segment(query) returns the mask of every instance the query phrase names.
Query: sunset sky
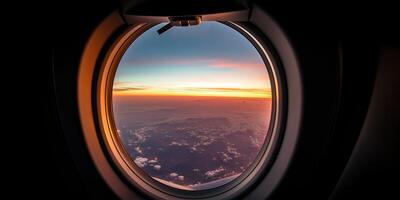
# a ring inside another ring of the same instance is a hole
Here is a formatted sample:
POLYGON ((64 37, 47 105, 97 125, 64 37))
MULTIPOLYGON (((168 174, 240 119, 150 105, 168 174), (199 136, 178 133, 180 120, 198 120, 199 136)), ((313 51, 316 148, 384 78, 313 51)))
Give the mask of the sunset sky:
POLYGON ((255 48, 245 37, 226 25, 216 22, 204 22, 200 25, 188 27, 175 27, 160 35, 156 31, 165 24, 161 24, 151 28, 134 41, 122 58, 116 73, 113 88, 113 95, 162 96, 217 96, 240 97, 260 97, 271 98, 270 83, 267 71, 262 59, 255 48))

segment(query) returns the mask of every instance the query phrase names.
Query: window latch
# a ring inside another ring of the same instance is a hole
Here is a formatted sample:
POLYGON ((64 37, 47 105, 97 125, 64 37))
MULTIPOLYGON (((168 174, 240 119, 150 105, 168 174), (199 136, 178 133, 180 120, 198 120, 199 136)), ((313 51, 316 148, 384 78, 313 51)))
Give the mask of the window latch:
POLYGON ((175 26, 192 26, 200 24, 202 20, 201 16, 176 16, 174 17, 170 17, 168 18, 170 22, 158 30, 157 31, 160 35, 170 29, 175 26))

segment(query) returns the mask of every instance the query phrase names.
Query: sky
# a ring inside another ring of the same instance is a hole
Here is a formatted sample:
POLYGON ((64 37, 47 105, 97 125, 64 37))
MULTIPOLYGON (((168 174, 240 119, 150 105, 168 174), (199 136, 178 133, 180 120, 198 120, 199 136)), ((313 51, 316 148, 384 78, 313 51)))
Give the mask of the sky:
POLYGON ((156 31, 166 24, 165 23, 154 26, 138 37, 127 49, 118 66, 114 80, 113 95, 160 96, 210 96, 271 98, 270 83, 267 70, 261 57, 253 45, 241 34, 228 26, 218 22, 204 22, 199 25, 187 27, 174 27, 160 35, 156 31))

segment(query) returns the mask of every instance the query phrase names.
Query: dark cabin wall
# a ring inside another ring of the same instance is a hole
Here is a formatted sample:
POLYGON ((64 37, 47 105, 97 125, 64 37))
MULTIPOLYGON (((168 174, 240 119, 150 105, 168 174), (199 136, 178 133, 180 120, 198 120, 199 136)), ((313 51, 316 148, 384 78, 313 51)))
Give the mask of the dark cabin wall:
MULTIPOLYGON (((399 86, 400 52, 399 33, 395 26, 400 18, 394 11, 396 7, 380 3, 355 7, 337 1, 318 5, 293 4, 292 1, 256 1, 276 19, 286 31, 298 53, 305 82, 305 118, 297 152, 287 175, 273 195, 273 199, 305 198, 310 199, 328 199, 334 190, 333 199, 384 197, 379 195, 400 195, 394 190, 398 185, 395 178, 398 174, 399 140, 399 86)), ((105 1, 56 1, 50 4, 50 9, 43 7, 37 9, 43 16, 41 22, 45 28, 43 32, 44 38, 51 48, 44 51, 44 59, 40 64, 41 69, 38 75, 43 82, 38 86, 41 96, 40 111, 45 119, 40 121, 35 128, 41 132, 32 139, 32 152, 37 156, 32 164, 32 180, 41 180, 32 185, 19 184, 19 187, 29 189, 31 196, 54 199, 118 199, 98 175, 85 148, 77 117, 77 109, 75 92, 76 76, 80 54, 87 38, 95 26, 112 11, 119 8, 119 2, 111 0, 105 1)))
POLYGON ((113 11, 119 8, 119 2, 111 0, 103 1, 98 1, 90 0, 88 1, 75 1, 53 2, 51 9, 48 11, 51 17, 46 18, 45 24, 49 27, 48 39, 51 47, 48 52, 48 61, 45 72, 47 76, 46 80, 45 89, 47 93, 44 97, 44 105, 46 114, 47 126, 48 131, 44 140, 41 144, 44 146, 42 154, 44 158, 41 162, 42 166, 41 173, 46 175, 38 177, 42 179, 41 187, 37 190, 41 198, 46 197, 50 199, 117 199, 117 197, 106 185, 95 169, 84 143, 78 120, 76 97, 76 90, 77 72, 81 54, 87 39, 95 27, 108 15, 113 11))

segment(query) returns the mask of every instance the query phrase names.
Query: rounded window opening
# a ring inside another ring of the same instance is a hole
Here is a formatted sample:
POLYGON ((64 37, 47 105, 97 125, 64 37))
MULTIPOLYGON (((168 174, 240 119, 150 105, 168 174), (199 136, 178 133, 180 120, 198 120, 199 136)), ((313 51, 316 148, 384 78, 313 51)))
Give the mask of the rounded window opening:
POLYGON ((156 31, 166 24, 148 26, 139 31, 135 31, 123 41, 111 57, 109 67, 104 70, 104 93, 105 111, 101 115, 106 117, 101 121, 109 126, 105 138, 112 156, 124 173, 136 184, 145 183, 154 188, 170 190, 166 193, 173 193, 177 191, 190 192, 215 190, 221 188, 227 190, 243 183, 250 183, 266 166, 272 146, 277 137, 276 130, 279 107, 279 95, 276 71, 273 61, 265 48, 252 35, 239 25, 228 22, 204 22, 199 25, 187 27, 175 27, 161 34, 156 31))

